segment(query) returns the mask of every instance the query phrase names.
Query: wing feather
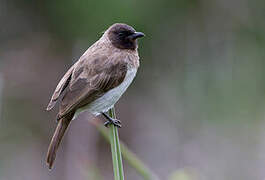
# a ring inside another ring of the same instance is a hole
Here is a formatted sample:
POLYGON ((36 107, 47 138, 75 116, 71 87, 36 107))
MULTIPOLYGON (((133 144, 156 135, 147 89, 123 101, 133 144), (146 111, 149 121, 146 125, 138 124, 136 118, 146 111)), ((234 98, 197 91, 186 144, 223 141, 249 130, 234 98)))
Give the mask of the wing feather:
POLYGON ((74 64, 66 73, 60 81, 57 86, 55 90, 47 107, 46 110, 51 110, 55 105, 58 99, 61 94, 65 89, 68 85, 71 79, 72 72, 74 68, 74 64))
POLYGON ((113 88, 117 87, 124 80, 127 70, 127 63, 125 59, 123 59, 127 57, 118 56, 112 55, 114 56, 109 57, 98 54, 97 55, 88 57, 81 63, 77 65, 73 71, 72 78, 60 105, 58 116, 58 120, 69 113, 77 109, 90 103, 96 99, 100 97, 106 92, 113 88))

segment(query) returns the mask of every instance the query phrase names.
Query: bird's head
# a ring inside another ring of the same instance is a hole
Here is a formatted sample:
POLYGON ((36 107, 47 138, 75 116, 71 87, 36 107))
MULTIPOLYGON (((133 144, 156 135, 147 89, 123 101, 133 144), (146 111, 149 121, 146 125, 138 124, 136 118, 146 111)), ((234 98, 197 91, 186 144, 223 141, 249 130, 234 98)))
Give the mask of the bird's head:
POLYGON ((136 32, 135 29, 128 25, 120 23, 116 23, 109 27, 107 31, 106 32, 109 39, 114 46, 120 49, 128 49, 135 50, 137 47, 137 39, 145 36, 144 33, 140 32, 136 32))

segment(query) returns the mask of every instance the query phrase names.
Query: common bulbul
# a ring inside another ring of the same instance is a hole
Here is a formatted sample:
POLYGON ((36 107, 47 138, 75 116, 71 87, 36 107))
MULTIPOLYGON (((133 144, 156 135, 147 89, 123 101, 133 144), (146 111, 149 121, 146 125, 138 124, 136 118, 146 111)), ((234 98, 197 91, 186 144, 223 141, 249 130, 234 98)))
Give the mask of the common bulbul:
POLYGON ((58 124, 48 149, 47 158, 47 163, 50 170, 52 168, 56 155, 57 150, 64 134, 72 119, 74 119, 80 112, 87 111, 96 116, 102 114, 108 120, 105 124, 105 126, 112 124, 121 128, 120 121, 110 117, 105 113, 111 108, 112 108, 126 90, 133 80, 139 66, 138 46, 137 39, 145 35, 141 32, 136 32, 135 29, 128 25, 120 23, 116 23, 109 27, 104 33, 101 38, 92 45, 86 51, 72 67, 67 71, 58 84, 54 92, 48 105, 47 110, 51 110, 58 100, 61 95, 62 97, 59 106, 59 111, 57 115, 58 124))

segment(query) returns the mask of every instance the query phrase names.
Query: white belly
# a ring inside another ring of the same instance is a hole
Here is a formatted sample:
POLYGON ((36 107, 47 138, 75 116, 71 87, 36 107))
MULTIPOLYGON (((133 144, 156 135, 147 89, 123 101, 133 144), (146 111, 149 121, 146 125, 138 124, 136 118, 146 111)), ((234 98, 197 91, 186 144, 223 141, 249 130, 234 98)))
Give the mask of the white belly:
POLYGON ((98 116, 101 112, 105 112, 107 111, 114 106, 114 105, 119 99, 126 90, 133 80, 136 74, 137 70, 136 68, 132 68, 127 71, 127 72, 123 82, 118 86, 117 87, 110 90, 102 96, 91 103, 77 110, 73 119, 80 113, 84 111, 88 111, 94 115, 98 116))

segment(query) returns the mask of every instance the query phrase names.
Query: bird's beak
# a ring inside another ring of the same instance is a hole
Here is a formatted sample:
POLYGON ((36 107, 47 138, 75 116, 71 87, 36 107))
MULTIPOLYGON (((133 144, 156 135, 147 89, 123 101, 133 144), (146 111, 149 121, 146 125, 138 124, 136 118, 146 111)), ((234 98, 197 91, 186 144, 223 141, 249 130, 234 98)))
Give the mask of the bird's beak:
POLYGON ((146 35, 144 33, 140 32, 136 32, 131 35, 127 37, 132 40, 137 40, 135 39, 143 37, 146 35))

